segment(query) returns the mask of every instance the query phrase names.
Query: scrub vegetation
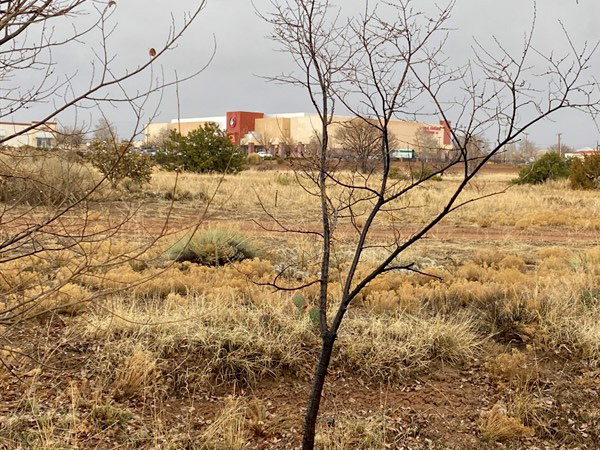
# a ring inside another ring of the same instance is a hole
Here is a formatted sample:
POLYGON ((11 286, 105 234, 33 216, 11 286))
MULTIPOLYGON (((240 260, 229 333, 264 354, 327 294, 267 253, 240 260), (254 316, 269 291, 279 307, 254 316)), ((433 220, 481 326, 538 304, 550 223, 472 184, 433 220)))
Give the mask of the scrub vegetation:
MULTIPOLYGON (((310 313, 318 300, 319 241, 309 234, 284 234, 262 209, 278 195, 278 210, 284 222, 309 228, 318 221, 317 210, 295 174, 283 171, 248 171, 238 175, 180 174, 177 187, 190 198, 162 200, 176 174, 157 171, 139 195, 150 199, 139 207, 146 233, 120 231, 99 242, 90 242, 57 251, 46 250, 2 265, 3 348, 0 380, 3 390, 0 441, 5 448, 204 448, 209 449, 296 448, 300 440, 301 415, 309 379, 320 349, 319 329, 310 313), (220 182, 213 210, 196 229, 182 230, 220 182), (173 229, 161 233, 160 211, 171 211, 173 229), (144 252, 138 250, 155 232, 162 237, 144 252), (273 290, 272 281, 290 289, 304 285, 299 291, 273 290)), ((504 193, 449 217, 439 229, 401 257, 418 271, 390 271, 367 285, 351 307, 340 333, 329 374, 337 381, 327 388, 315 444, 322 449, 446 448, 593 448, 600 436, 600 420, 597 409, 600 373, 600 245, 596 237, 599 200, 586 190, 570 191, 566 180, 535 185, 511 185, 514 172, 493 171, 480 175, 463 195, 475 195, 510 188, 504 193)), ((453 173, 412 194, 411 208, 405 209, 406 231, 453 188, 453 173)), ((333 250, 336 264, 331 273, 331 296, 340 295, 339 275, 345 270, 356 224, 342 221, 333 250)), ((358 269, 367 273, 387 251, 375 245, 395 221, 376 223, 371 246, 358 269)), ((91 203, 100 225, 109 209, 118 217, 117 202, 91 203)))

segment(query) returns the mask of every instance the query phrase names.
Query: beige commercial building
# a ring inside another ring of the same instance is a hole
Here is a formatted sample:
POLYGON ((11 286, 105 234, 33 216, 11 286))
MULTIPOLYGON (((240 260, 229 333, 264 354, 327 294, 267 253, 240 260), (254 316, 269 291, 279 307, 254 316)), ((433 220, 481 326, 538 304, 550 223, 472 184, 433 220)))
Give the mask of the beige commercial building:
POLYGON ((5 147, 20 147, 27 146, 41 148, 52 148, 56 142, 56 134, 57 126, 56 122, 49 122, 39 125, 35 122, 0 122, 0 146, 5 147), (23 131, 33 126, 34 127, 24 133, 23 131))
POLYGON ((225 116, 217 116, 215 117, 210 117, 186 119, 174 119, 170 122, 162 123, 151 123, 146 126, 145 133, 145 139, 147 144, 151 144, 165 134, 172 130, 176 131, 185 136, 191 131, 211 122, 216 123, 221 129, 226 130, 226 121, 225 116))
MULTIPOLYGON (((217 123, 228 135, 234 143, 241 146, 251 153, 258 148, 263 148, 271 152, 284 156, 284 147, 286 147, 293 157, 301 155, 306 147, 317 140, 320 134, 320 120, 316 114, 299 113, 266 115, 262 113, 237 111, 228 113, 224 116, 176 120, 166 123, 157 123, 149 124, 146 129, 146 142, 150 144, 168 130, 176 130, 185 135, 190 131, 209 122, 217 123)), ((431 146, 442 152, 452 149, 449 125, 442 121, 434 125, 420 122, 393 120, 389 126, 395 140, 397 149, 418 151, 420 138, 427 136, 431 146)), ((331 127, 332 147, 336 149, 340 145, 336 138, 340 129, 356 118, 345 116, 335 116, 331 127)))

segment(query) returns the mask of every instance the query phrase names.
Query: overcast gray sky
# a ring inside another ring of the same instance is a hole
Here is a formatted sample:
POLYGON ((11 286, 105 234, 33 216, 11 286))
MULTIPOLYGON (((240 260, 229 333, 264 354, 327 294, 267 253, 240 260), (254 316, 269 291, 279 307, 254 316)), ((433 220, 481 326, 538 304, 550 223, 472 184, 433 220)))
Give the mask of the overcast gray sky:
MULTIPOLYGON (((266 38, 270 28, 255 13, 250 0, 209 0, 208 5, 199 19, 180 42, 178 48, 170 52, 159 62, 169 78, 176 69, 180 77, 202 66, 212 51, 214 34, 217 44, 217 51, 213 62, 201 75, 179 86, 181 118, 222 115, 227 111, 238 110, 262 111, 266 113, 311 112, 310 103, 301 89, 267 83, 259 75, 270 75, 293 68, 289 56, 275 51, 276 44, 266 38)), ((491 43, 491 36, 495 35, 505 42, 509 48, 514 48, 530 28, 533 2, 528 0, 457 0, 451 22, 453 29, 445 53, 458 59, 468 58, 474 38, 486 43, 491 43)), ((111 40, 112 49, 117 54, 116 67, 131 66, 147 58, 149 47, 159 47, 167 34, 171 12, 179 22, 184 11, 192 9, 198 0, 173 0, 169 2, 153 0, 117 0, 116 19, 118 26, 111 40)), ((594 42, 600 38, 597 21, 600 16, 600 1, 594 0, 546 0, 538 0, 538 24, 536 34, 536 45, 543 51, 562 48, 565 43, 557 20, 562 20, 575 43, 594 42)), ((532 131, 531 138, 543 147, 556 143, 556 132, 563 132, 563 141, 576 147, 593 146, 600 138, 600 134, 592 120, 583 114, 572 112, 555 117, 555 122, 543 122, 532 131)), ((66 54, 57 53, 56 58, 66 72, 79 68, 81 79, 85 81, 85 69, 89 71, 91 55, 89 41, 66 54)), ((177 116, 177 103, 172 89, 166 92, 155 121, 168 121, 177 116)), ((124 106, 105 110, 110 118, 120 129, 124 130, 132 125, 130 114, 124 106)), ((255 5, 265 12, 269 11, 271 0, 255 0, 255 5)), ((337 0, 345 8, 351 8, 362 2, 351 0, 337 0)), ((435 2, 428 0, 416 0, 415 5, 427 7, 435 2)), ((34 120, 35 111, 29 111, 32 117, 19 117, 20 120, 34 120)), ((600 54, 593 63, 600 71, 600 54)), ((61 121, 68 123, 70 117, 64 116, 61 121)))

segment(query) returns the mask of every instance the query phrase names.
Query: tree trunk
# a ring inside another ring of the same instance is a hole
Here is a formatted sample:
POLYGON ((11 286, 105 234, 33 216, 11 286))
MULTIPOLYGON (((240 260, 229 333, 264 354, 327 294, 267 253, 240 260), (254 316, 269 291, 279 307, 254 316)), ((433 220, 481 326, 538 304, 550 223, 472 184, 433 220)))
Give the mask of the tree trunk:
POLYGON ((303 441, 302 450, 313 450, 315 438, 317 418, 319 410, 321 398, 327 372, 331 357, 336 336, 334 333, 326 332, 323 338, 323 344, 318 365, 315 374, 305 417, 303 441))

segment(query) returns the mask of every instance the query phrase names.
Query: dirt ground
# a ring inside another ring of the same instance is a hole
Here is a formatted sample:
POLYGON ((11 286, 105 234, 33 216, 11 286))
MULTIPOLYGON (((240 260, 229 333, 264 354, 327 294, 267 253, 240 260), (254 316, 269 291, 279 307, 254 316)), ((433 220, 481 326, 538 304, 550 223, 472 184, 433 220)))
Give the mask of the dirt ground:
MULTIPOLYGON (((328 375, 321 411, 321 430, 332 433, 350 423, 377 423, 380 446, 373 447, 349 433, 346 440, 330 449, 352 448, 433 449, 600 449, 600 371, 571 357, 567 349, 539 350, 529 348, 527 340, 520 337, 481 344, 498 347, 485 352, 459 367, 438 363, 434 367, 403 380, 386 383, 371 383, 334 366, 328 375), (485 440, 481 433, 482 411, 488 411, 506 396, 508 382, 490 370, 488 354, 510 352, 512 348, 533 352, 536 368, 535 388, 545 405, 541 409, 545 415, 543 431, 513 440, 485 440)), ((55 418, 52 427, 69 427, 70 438, 61 442, 49 438, 48 445, 35 448, 153 449, 168 448, 224 450, 238 448, 267 449, 294 449, 300 446, 303 413, 310 386, 310 374, 317 355, 313 355, 304 372, 264 378, 253 384, 223 383, 206 390, 190 385, 179 385, 175 371, 169 377, 163 392, 159 397, 116 400, 115 404, 129 416, 125 424, 117 421, 99 429, 89 424, 98 420, 94 414, 98 393, 97 381, 87 368, 104 342, 72 335, 64 325, 71 318, 55 315, 39 319, 35 326, 20 323, 8 332, 11 345, 21 350, 18 373, 4 372, 0 379, 0 449, 34 448, 24 437, 20 442, 6 436, 7 426, 46 430, 39 418, 51 411, 55 418), (247 398, 246 417, 252 424, 245 446, 195 446, 192 436, 209 427, 233 396, 247 398), (168 434, 190 435, 190 442, 166 443, 168 434), (79 422, 64 424, 59 417, 79 417, 79 422)), ((529 229, 501 226, 451 226, 442 224, 426 235, 423 245, 439 258, 460 259, 481 246, 527 253, 546 246, 580 249, 596 246, 600 243, 598 231, 545 227, 529 229)), ((124 235, 134 229, 155 236, 165 226, 160 211, 170 210, 169 230, 179 230, 194 224, 199 212, 191 203, 181 202, 173 205, 164 201, 146 203, 134 223, 120 230, 124 235)), ((285 237, 270 229, 273 222, 223 214, 209 215, 201 225, 231 225, 256 237, 285 246, 285 237)), ((199 364, 189 352, 175 348, 172 357, 175 369, 193 371, 199 364)), ((342 225, 337 231, 342 236, 356 232, 348 225, 342 225)), ((24 217, 11 224, 16 230, 31 221, 24 217)), ((381 227, 373 229, 373 236, 385 236, 389 231, 381 227)), ((506 166, 489 165, 490 172, 506 172, 506 166)), ((318 230, 318 223, 303 223, 304 230, 318 230)), ((408 227, 401 231, 408 236, 416 230, 408 227)), ((68 227, 68 218, 56 229, 68 227)), ((99 223, 108 224, 110 220, 102 216, 99 223)))
MULTIPOLYGON (((538 355, 538 385, 550 403, 549 414, 553 417, 544 434, 503 442, 487 442, 481 439, 480 425, 481 411, 490 409, 502 397, 503 383, 489 373, 483 360, 477 359, 459 369, 441 365, 404 381, 386 384, 371 384, 333 369, 329 374, 322 405, 321 423, 333 430, 350 417, 355 421, 383 418, 386 447, 351 446, 347 448, 442 449, 598 449, 600 426, 600 371, 591 372, 558 352, 538 355)), ((265 379, 251 386, 231 384, 216 386, 211 390, 195 390, 193 386, 175 388, 161 399, 150 402, 142 398, 119 401, 119 407, 131 412, 131 418, 125 427, 113 424, 101 431, 83 424, 73 430, 74 447, 63 441, 44 448, 81 448, 106 449, 129 448, 205 448, 209 447, 168 446, 152 436, 158 423, 167 433, 190 434, 202 429, 212 422, 232 396, 242 396, 258 407, 254 413, 261 418, 255 422, 244 448, 261 449, 294 449, 299 447, 301 439, 302 415, 310 384, 308 373, 304 376, 292 375, 265 379)), ((0 411, 3 425, 18 413, 24 427, 37 427, 35 416, 51 410, 53 415, 76 413, 83 417, 92 415, 95 394, 91 386, 95 383, 85 369, 98 343, 93 341, 73 341, 63 331, 61 321, 49 321, 36 333, 29 327, 14 331, 12 338, 29 355, 45 355, 52 348, 56 356, 44 360, 43 369, 35 373, 36 361, 30 360, 32 371, 20 377, 4 376, 0 381, 2 392, 0 411), (26 403, 26 398, 35 398, 35 406, 26 403), (44 339, 44 348, 39 348, 40 337, 44 339)), ((1 449, 31 448, 25 442, 19 443, 0 438, 1 449)), ((189 355, 180 360, 180 367, 195 368, 189 355)))

